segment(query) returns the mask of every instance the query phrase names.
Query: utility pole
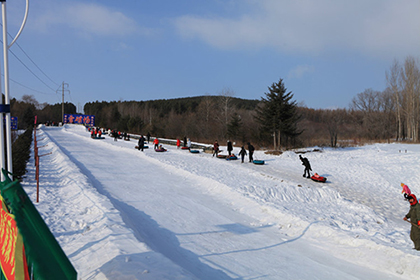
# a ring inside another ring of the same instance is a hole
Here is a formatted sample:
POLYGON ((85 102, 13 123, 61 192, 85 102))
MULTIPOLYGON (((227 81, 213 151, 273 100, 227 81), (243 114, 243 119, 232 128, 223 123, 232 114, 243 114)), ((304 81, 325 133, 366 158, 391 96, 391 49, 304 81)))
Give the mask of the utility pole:
POLYGON ((64 96, 65 92, 70 93, 70 90, 68 90, 69 85, 63 81, 62 84, 62 125, 64 125, 64 96))

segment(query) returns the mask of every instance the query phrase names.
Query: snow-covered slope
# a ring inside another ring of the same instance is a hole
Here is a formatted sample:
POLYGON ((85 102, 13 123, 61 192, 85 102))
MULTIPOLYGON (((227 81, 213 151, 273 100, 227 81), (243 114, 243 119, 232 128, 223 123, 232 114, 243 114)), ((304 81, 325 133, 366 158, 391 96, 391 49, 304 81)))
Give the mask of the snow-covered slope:
MULTIPOLYGON (((40 158, 40 202, 36 205, 78 272, 80 279, 414 279, 420 271, 420 252, 414 250, 409 235, 410 225, 402 219, 410 207, 401 194, 401 182, 408 184, 414 194, 420 193, 418 166, 420 146, 405 144, 379 144, 347 149, 324 149, 320 152, 306 153, 314 171, 329 178, 326 184, 317 183, 302 177, 303 168, 297 154, 290 152, 274 157, 257 150, 254 158, 266 160, 263 166, 214 158, 211 154, 193 154, 168 145, 165 153, 153 152, 152 145, 142 153, 134 148, 136 141, 114 141, 109 136, 102 140, 93 140, 82 126, 68 125, 63 128, 41 127, 37 132, 41 154, 53 153, 40 158)), ((34 161, 28 164, 29 173, 23 184, 30 197, 35 201, 34 161)), ((240 148, 235 146, 234 153, 238 153, 240 148)))

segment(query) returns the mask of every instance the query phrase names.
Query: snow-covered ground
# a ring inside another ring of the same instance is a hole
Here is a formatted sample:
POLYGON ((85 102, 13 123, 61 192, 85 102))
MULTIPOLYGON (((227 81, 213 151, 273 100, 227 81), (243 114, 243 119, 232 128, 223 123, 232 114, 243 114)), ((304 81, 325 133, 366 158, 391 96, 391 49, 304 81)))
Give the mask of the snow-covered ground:
MULTIPOLYGON (((324 149, 320 152, 306 153, 314 171, 328 178, 327 184, 317 183, 302 177, 303 167, 296 153, 289 151, 277 157, 256 150, 255 159, 265 160, 265 165, 219 159, 205 153, 195 154, 166 145, 167 152, 157 153, 151 147, 143 152, 134 149, 136 141, 114 141, 109 136, 102 140, 93 140, 83 126, 67 125, 63 127, 40 127, 37 131, 39 154, 53 153, 40 157, 40 202, 35 204, 78 272, 79 279, 242 279, 417 279, 420 272, 420 252, 414 250, 409 236, 410 224, 402 220, 410 207, 401 194, 401 182, 407 184, 415 194, 420 194, 419 174, 420 145, 400 144, 380 144, 344 149, 324 149)), ((35 166, 32 158, 28 165, 28 175, 22 184, 32 200, 36 200, 35 166)), ((234 152, 239 153, 239 147, 235 147, 234 152)))

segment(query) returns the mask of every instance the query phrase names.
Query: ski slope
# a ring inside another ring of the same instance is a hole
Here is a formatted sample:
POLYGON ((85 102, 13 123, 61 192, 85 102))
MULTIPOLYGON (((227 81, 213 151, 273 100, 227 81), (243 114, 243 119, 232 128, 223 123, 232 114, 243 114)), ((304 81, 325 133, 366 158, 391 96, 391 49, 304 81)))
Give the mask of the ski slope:
MULTIPOLYGON (((304 155, 310 160, 313 171, 328 178, 327 184, 317 183, 302 177, 303 168, 297 154, 290 151, 278 156, 267 155, 257 150, 253 158, 265 160, 264 166, 244 162, 218 159, 207 153, 193 154, 165 144, 168 151, 163 153, 154 152, 151 145, 143 152, 134 149, 136 141, 114 141, 111 137, 101 140, 93 140, 83 126, 67 125, 63 127, 40 127, 37 132, 40 160, 40 201, 36 206, 78 272, 79 279, 322 279, 414 279, 420 271, 420 252, 413 250, 413 245, 409 237, 410 225, 402 219, 410 207, 401 194, 401 182, 407 184, 416 195, 420 193, 418 166, 420 155, 420 145, 398 144, 380 144, 344 149, 324 149, 320 152, 309 152, 304 155)), ((23 185, 32 200, 36 200, 35 166, 32 158, 23 185)), ((241 147, 235 146, 233 152, 237 154, 241 147)))

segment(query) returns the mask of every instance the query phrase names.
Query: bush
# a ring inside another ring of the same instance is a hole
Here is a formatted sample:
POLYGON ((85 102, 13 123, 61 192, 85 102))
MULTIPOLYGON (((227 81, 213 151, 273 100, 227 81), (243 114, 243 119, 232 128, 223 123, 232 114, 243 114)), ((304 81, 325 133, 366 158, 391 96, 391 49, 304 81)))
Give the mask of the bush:
POLYGON ((24 133, 20 135, 17 139, 12 145, 12 153, 13 171, 14 179, 21 181, 26 173, 26 165, 30 158, 30 148, 32 143, 32 139, 33 127, 29 127, 24 133))

